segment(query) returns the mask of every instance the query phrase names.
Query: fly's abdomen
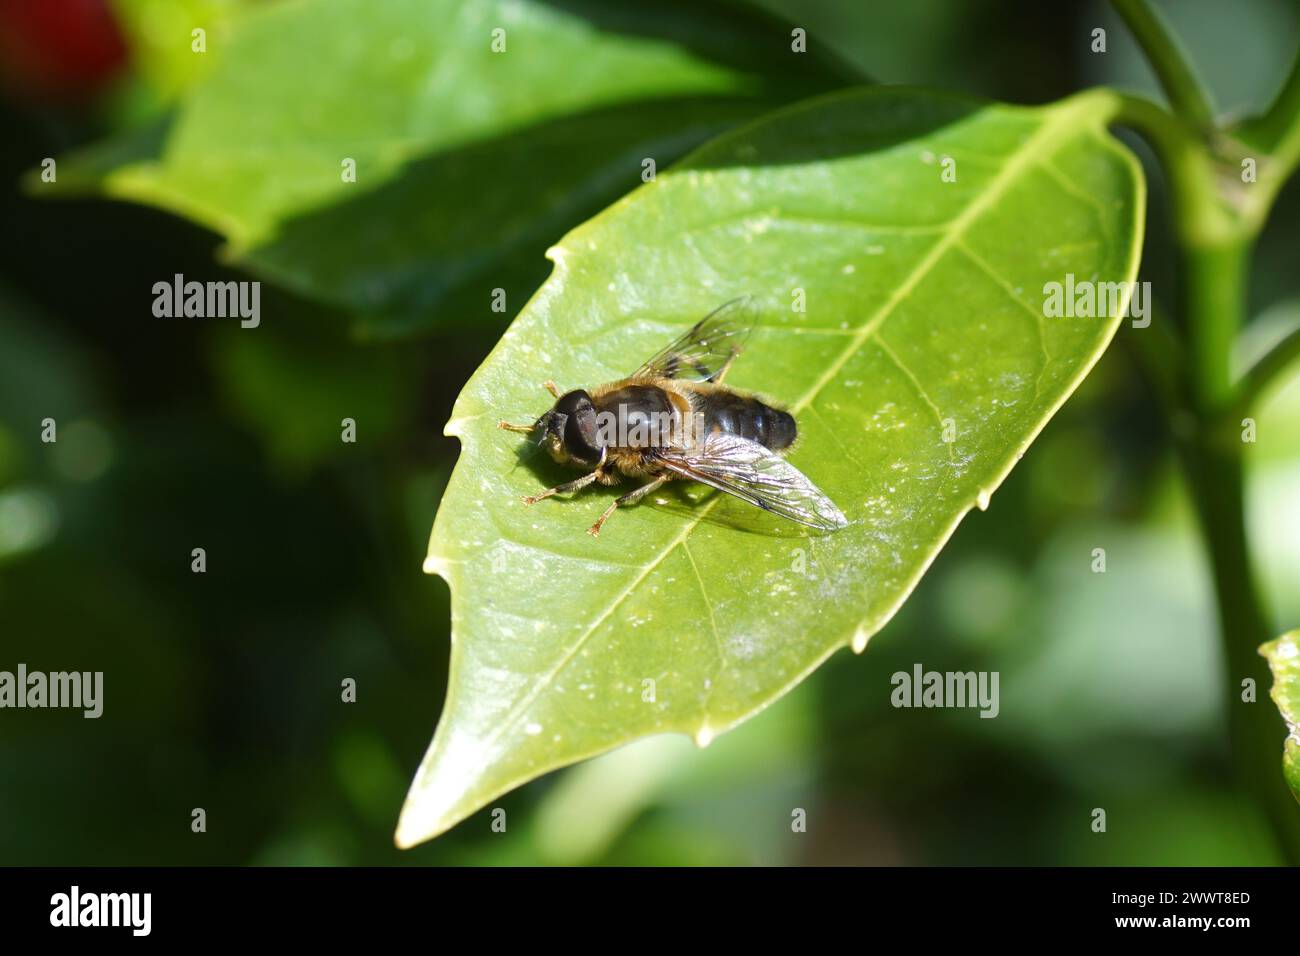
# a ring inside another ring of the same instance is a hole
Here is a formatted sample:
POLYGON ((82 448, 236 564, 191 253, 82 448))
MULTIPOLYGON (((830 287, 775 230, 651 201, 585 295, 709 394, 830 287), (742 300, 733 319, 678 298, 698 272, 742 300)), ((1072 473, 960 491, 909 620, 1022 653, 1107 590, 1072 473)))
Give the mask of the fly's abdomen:
POLYGON ((774 451, 785 449, 793 443, 797 433, 795 420, 789 413, 772 407, 755 398, 727 391, 719 390, 700 396, 699 412, 703 415, 706 431, 719 431, 757 442, 774 451))

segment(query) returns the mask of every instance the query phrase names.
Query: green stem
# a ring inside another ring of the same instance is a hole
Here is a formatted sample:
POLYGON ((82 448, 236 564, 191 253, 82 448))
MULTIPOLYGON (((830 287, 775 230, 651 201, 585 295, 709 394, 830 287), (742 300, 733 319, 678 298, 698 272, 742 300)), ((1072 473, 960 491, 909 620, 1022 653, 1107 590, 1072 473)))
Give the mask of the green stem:
POLYGON ((1136 38, 1158 78, 1176 113, 1198 128, 1209 129, 1213 126, 1213 110, 1208 93, 1197 77, 1180 45, 1162 16, 1145 0, 1111 0, 1113 6, 1136 38))
POLYGON ((1153 149, 1165 175, 1170 191, 1177 199, 1172 208, 1176 235, 1181 245, 1187 247, 1218 246, 1235 240, 1242 234, 1244 221, 1240 213, 1224 203, 1219 196, 1219 167, 1207 148, 1205 139, 1185 121, 1143 97, 1106 90, 1112 101, 1114 121, 1138 132, 1153 149))
POLYGON ((1260 228, 1283 186, 1300 162, 1300 51, 1298 51, 1288 74, 1271 105, 1263 115, 1242 122, 1229 132, 1237 147, 1235 158, 1239 161, 1249 154, 1257 160, 1257 180, 1244 195, 1243 212, 1255 225, 1256 229, 1260 228))
POLYGON ((1185 403, 1189 411, 1189 428, 1170 421, 1200 524, 1215 589, 1226 674, 1226 692, 1233 765, 1238 780, 1270 821, 1284 859, 1300 865, 1300 814, 1277 768, 1277 744, 1285 732, 1274 710, 1260 702, 1270 678, 1257 648, 1275 635, 1256 585, 1246 527, 1244 449, 1237 412, 1240 392, 1231 370, 1235 339, 1243 323, 1253 241, 1270 203, 1266 200, 1247 215, 1222 192, 1221 170, 1210 152, 1209 138, 1196 135, 1187 122, 1142 99, 1116 94, 1116 121, 1132 127, 1150 141, 1164 170, 1171 195, 1179 257, 1179 307, 1187 344, 1181 375, 1162 370, 1161 393, 1172 410, 1185 403), (1242 701, 1242 680, 1255 680, 1256 700, 1242 701))
POLYGON ((1292 865, 1300 864, 1300 812, 1278 769, 1278 752, 1287 731, 1274 708, 1268 706, 1267 690, 1272 682, 1267 665, 1256 649, 1275 634, 1257 593, 1245 526, 1243 455, 1220 436, 1200 432, 1182 447, 1184 466, 1201 526, 1214 583, 1225 663, 1229 734, 1234 772, 1271 823, 1283 858, 1292 865), (1242 701, 1242 683, 1247 677, 1255 681, 1256 696, 1253 702, 1242 701))
POLYGON ((1221 637, 1227 673, 1226 684, 1230 739, 1235 773, 1269 817, 1284 855, 1292 863, 1300 863, 1300 814, 1276 767, 1278 742, 1286 733, 1272 708, 1261 706, 1270 678, 1266 663, 1256 650, 1276 634, 1259 593, 1250 552, 1246 522, 1244 442, 1236 412, 1236 390, 1231 371, 1232 345, 1244 315, 1251 240, 1246 236, 1215 246, 1184 247, 1181 251, 1181 301, 1189 343, 1188 386, 1196 428, 1180 442, 1181 455, 1200 524, 1216 592, 1221 637), (1242 701, 1242 680, 1254 679, 1257 692, 1255 701, 1242 701))
POLYGON ((1213 427, 1215 417, 1231 403, 1235 394, 1232 360, 1236 338, 1244 322, 1245 294, 1251 248, 1248 240, 1240 239, 1215 246, 1185 246, 1181 249, 1180 298, 1185 322, 1183 326, 1189 338, 1189 368, 1195 404, 1206 427, 1213 427))
POLYGON ((1300 53, 1298 53, 1283 84, 1271 105, 1263 115, 1242 125, 1237 133, 1245 140, 1271 153, 1280 152, 1279 148, 1295 140, 1297 133, 1296 117, 1300 115, 1300 53))

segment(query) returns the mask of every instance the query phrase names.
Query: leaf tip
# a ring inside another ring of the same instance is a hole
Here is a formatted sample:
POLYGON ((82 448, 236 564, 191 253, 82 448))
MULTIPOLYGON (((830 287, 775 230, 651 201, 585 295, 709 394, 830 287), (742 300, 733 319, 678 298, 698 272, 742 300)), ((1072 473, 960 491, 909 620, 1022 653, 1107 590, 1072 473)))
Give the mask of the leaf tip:
POLYGON ((422 571, 426 574, 433 575, 437 575, 447 579, 447 562, 440 555, 431 554, 427 555, 422 564, 422 571))
POLYGON ((423 766, 412 784, 402 808, 394 835, 394 842, 398 849, 407 849, 434 838, 449 829, 465 815, 454 813, 459 793, 449 799, 444 788, 431 785, 423 766))
POLYGON ((394 843, 397 848, 403 850, 410 849, 439 835, 448 828, 435 818, 424 812, 420 803, 413 803, 409 798, 400 815, 394 835, 394 843))
POLYGON ((492 753, 480 738, 455 730, 456 711, 450 699, 437 732, 412 781, 400 814, 394 837, 395 845, 404 849, 432 839, 447 831, 487 804, 491 798, 517 784, 514 780, 503 786, 506 779, 493 771, 492 753))

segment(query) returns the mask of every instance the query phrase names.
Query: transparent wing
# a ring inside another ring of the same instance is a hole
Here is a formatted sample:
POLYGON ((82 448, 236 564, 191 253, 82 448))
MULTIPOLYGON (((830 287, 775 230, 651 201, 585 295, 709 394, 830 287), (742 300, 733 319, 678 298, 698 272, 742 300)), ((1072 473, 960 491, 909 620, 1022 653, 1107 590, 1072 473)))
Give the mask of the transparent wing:
POLYGON ((717 433, 708 437, 701 448, 663 449, 657 454, 663 465, 677 474, 718 489, 778 515, 811 527, 831 531, 845 527, 848 522, 842 512, 799 470, 761 444, 728 434, 717 433))
POLYGON ((633 374, 631 378, 660 377, 701 382, 711 381, 730 359, 742 349, 756 318, 753 300, 746 296, 729 301, 712 312, 679 338, 646 362, 633 374))

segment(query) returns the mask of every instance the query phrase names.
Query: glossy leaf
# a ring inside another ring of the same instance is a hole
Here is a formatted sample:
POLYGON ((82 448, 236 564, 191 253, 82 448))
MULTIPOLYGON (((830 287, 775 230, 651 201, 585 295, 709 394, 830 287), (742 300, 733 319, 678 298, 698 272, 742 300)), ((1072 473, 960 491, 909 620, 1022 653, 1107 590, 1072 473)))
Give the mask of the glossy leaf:
POLYGON ((1286 724, 1288 732, 1283 749, 1283 775, 1293 795, 1300 801, 1300 630, 1296 630, 1262 646, 1259 651, 1267 660, 1273 675, 1273 684, 1270 693, 1286 724))
POLYGON ((398 826, 399 845, 425 840, 524 780, 649 733, 683 731, 702 744, 769 704, 843 645, 860 650, 902 603, 967 510, 982 505, 1106 347, 1125 303, 1113 302, 1102 317, 1044 317, 1048 282, 1133 280, 1138 262, 1143 194, 1139 165, 1105 130, 1111 100, 1096 93, 1037 110, 1005 107, 919 91, 881 88, 814 100, 717 141, 563 239, 551 252, 555 271, 463 391, 448 429, 465 444, 434 526, 426 570, 445 576, 452 590, 452 668, 446 708, 398 826), (845 530, 819 537, 723 496, 684 484, 613 516, 598 541, 582 533, 615 492, 590 492, 525 508, 518 497, 565 479, 559 469, 526 453, 526 441, 495 428, 496 419, 533 420, 548 404, 537 383, 552 377, 564 390, 624 376, 682 328, 737 294, 754 295, 765 315, 727 383, 788 403, 803 432, 791 459, 841 506, 851 523, 845 530))
POLYGON ((719 139, 565 237, 550 253, 556 269, 464 389, 447 428, 464 446, 434 526, 425 570, 445 576, 452 590, 452 667, 447 703, 433 743, 416 777, 396 835, 400 846, 426 840, 523 781, 639 737, 670 731, 691 734, 701 745, 774 701, 842 646, 862 647, 899 607, 965 514, 988 498, 1109 343, 1125 303, 1113 301, 1102 317, 1045 318, 1047 282, 1134 280, 1141 242, 1144 188, 1138 163, 1105 131, 1112 101, 1098 92, 1035 110, 988 104, 916 90, 881 87, 813 100, 719 139), (564 389, 617 379, 716 306, 740 294, 754 296, 764 317, 727 382, 791 407, 802 432, 791 459, 842 508, 850 527, 821 536, 704 489, 679 483, 613 516, 597 541, 583 532, 618 490, 593 490, 524 507, 519 497, 574 476, 533 453, 523 437, 497 430, 496 420, 531 421, 550 404, 539 383, 552 378, 564 389))

